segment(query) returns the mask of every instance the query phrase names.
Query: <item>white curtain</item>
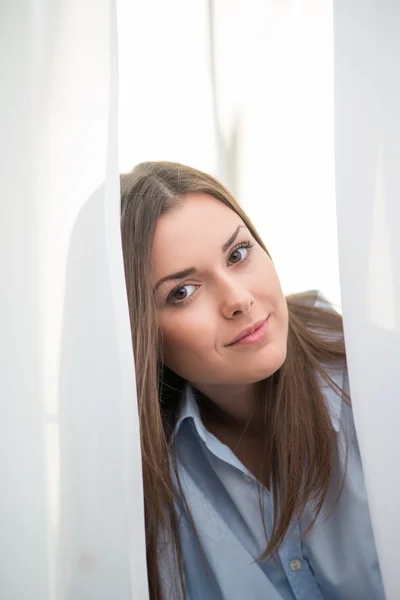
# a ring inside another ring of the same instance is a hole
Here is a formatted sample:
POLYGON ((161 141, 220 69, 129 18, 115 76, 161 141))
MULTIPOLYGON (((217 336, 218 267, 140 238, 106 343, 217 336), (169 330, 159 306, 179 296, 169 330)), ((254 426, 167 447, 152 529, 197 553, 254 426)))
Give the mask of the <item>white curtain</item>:
POLYGON ((334 0, 336 181, 340 266, 344 321, 349 364, 350 382, 356 425, 362 454, 375 534, 388 600, 398 600, 400 587, 397 569, 398 543, 400 536, 399 430, 400 416, 400 191, 400 79, 400 6, 392 0, 334 0))
POLYGON ((0 139, 1 167, 0 265, 1 279, 0 310, 1 325, 0 442, 0 596, 12 600, 145 600, 147 596, 141 469, 134 373, 119 230, 119 191, 117 141, 117 32, 114 0, 18 0, 2 4, 0 23, 1 64, 0 101, 2 132, 0 139))

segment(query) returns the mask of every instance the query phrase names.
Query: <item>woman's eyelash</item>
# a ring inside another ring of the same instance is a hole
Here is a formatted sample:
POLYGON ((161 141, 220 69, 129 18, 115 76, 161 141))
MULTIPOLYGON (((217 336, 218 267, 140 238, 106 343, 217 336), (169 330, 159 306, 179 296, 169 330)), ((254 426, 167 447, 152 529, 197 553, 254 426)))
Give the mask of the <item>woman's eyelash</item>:
POLYGON ((237 249, 241 247, 250 248, 254 247, 254 243, 249 240, 248 241, 244 241, 239 243, 235 246, 232 248, 231 253, 237 249))

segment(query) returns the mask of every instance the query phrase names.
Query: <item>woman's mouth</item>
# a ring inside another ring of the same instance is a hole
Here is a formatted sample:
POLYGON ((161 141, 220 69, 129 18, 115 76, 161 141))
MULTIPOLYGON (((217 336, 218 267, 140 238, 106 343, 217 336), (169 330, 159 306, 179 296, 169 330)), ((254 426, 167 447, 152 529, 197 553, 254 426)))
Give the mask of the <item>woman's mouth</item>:
POLYGON ((256 343, 260 341, 264 338, 268 331, 269 327, 269 316, 267 318, 257 322, 251 326, 244 329, 227 345, 228 347, 242 345, 248 345, 256 343))

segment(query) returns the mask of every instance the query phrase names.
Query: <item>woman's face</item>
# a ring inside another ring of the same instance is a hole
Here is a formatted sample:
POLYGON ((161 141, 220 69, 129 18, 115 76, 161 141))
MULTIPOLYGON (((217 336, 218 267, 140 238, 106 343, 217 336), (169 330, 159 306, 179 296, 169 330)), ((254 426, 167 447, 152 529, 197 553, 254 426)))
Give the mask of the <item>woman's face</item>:
POLYGON ((152 254, 152 261, 163 344, 163 358, 165 365, 193 384, 206 385, 254 383, 270 376, 282 366, 286 356, 288 325, 287 307, 274 266, 266 253, 257 243, 239 216, 228 207, 211 196, 203 194, 190 194, 183 199, 182 204, 162 216, 157 224, 152 254))

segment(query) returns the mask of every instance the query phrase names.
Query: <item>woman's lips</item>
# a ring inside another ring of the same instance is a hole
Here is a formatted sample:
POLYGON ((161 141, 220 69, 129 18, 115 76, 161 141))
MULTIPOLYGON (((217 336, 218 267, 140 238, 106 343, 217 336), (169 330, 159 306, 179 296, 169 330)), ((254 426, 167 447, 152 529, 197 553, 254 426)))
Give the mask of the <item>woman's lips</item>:
POLYGON ((241 345, 249 345, 261 341, 264 337, 268 331, 269 320, 267 316, 267 318, 262 320, 258 322, 252 326, 242 331, 232 342, 228 344, 229 347, 241 345))

